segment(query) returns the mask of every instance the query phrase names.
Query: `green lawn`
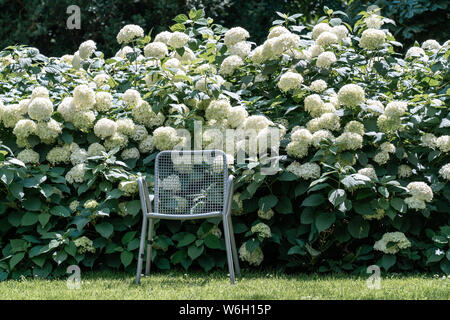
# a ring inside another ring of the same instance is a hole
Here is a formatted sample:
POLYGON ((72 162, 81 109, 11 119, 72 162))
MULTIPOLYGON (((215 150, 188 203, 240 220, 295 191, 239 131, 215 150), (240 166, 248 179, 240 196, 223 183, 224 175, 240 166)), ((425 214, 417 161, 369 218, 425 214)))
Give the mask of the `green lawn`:
POLYGON ((0 299, 293 299, 446 299, 450 299, 450 277, 444 278, 436 278, 431 275, 391 275, 382 277, 380 289, 368 289, 366 282, 368 278, 344 275, 289 275, 274 273, 244 271, 243 276, 234 286, 230 284, 225 272, 202 273, 198 272, 185 273, 172 271, 174 272, 158 272, 148 277, 143 278, 140 286, 135 286, 133 276, 125 273, 93 272, 82 274, 81 289, 68 289, 66 280, 43 280, 35 279, 11 280, 0 282, 0 299))

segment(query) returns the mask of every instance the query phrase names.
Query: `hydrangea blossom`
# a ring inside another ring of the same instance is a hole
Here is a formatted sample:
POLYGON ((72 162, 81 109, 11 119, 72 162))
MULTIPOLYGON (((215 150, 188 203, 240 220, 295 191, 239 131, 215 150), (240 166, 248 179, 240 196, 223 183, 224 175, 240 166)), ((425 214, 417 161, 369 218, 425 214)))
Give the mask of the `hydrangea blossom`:
POLYGON ((89 40, 80 44, 79 49, 78 51, 81 59, 85 60, 89 59, 96 49, 96 44, 93 40, 89 40))
POLYGON ((365 93, 363 89, 358 85, 354 84, 348 84, 341 87, 341 88, 338 92, 338 97, 339 103, 345 106, 352 108, 354 108, 364 102, 365 98, 365 93))
POLYGON ((240 247, 239 251, 239 255, 240 259, 247 262, 251 265, 255 265, 256 266, 260 265, 264 258, 264 256, 261 248, 259 247, 258 247, 251 252, 247 250, 246 246, 246 242, 240 247))
POLYGON ((387 254, 395 254, 403 249, 409 248, 411 245, 410 241, 406 237, 403 232, 391 232, 389 233, 385 233, 380 240, 377 241, 374 245, 374 249, 383 252, 387 254))
POLYGON ((137 38, 145 36, 144 35, 144 31, 140 26, 132 24, 130 24, 125 26, 121 29, 117 35, 116 39, 119 44, 123 44, 121 43, 127 44, 131 42, 137 38))

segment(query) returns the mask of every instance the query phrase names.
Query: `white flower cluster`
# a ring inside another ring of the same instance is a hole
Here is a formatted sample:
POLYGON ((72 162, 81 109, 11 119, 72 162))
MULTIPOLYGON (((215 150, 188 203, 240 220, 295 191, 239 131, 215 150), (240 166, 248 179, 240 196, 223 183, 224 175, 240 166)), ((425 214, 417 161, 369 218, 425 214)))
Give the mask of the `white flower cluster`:
POLYGON ((408 177, 412 176, 412 168, 407 165, 406 165, 403 164, 398 167, 398 174, 399 178, 410 178, 408 177))
POLYGON ((237 55, 233 55, 228 57, 223 60, 219 71, 221 75, 227 76, 231 76, 237 68, 238 68, 244 64, 242 58, 237 55))
POLYGON ((122 159, 125 160, 134 159, 138 159, 140 158, 140 154, 138 149, 134 147, 132 148, 128 148, 123 150, 121 154, 122 159))
POLYGON ((321 147, 320 146, 320 144, 324 139, 328 139, 334 142, 335 138, 331 132, 327 130, 318 130, 312 134, 312 145, 317 148, 321 147))
POLYGON ((323 114, 318 118, 311 119, 307 124, 307 128, 311 133, 315 133, 316 131, 323 130, 336 131, 340 129, 340 119, 338 115, 334 113, 328 112, 323 114))
POLYGON ((209 105, 205 111, 205 117, 208 121, 212 119, 217 120, 226 119, 228 116, 231 110, 231 106, 228 100, 227 100, 221 99, 223 100, 215 100, 211 101, 209 105))
POLYGON ((69 170, 65 176, 66 181, 70 184, 77 183, 83 183, 85 180, 85 174, 87 170, 85 163, 81 163, 74 166, 74 167, 69 170))
POLYGON ((345 106, 350 108, 354 108, 358 106, 365 101, 365 93, 363 89, 358 85, 354 84, 347 84, 342 87, 338 92, 338 99, 339 103, 345 106))
POLYGON ((337 61, 336 57, 334 53, 330 51, 326 51, 319 54, 316 61, 316 66, 319 68, 328 69, 331 65, 337 61))
POLYGON ((353 120, 347 123, 344 128, 344 132, 349 132, 356 133, 362 136, 365 134, 365 130, 364 125, 360 122, 353 120))
POLYGON ((168 49, 165 43, 161 42, 155 42, 147 44, 144 48, 144 53, 145 57, 149 57, 158 59, 162 59, 166 56, 168 55, 168 49))
POLYGON ((245 59, 251 52, 251 45, 249 42, 245 41, 240 41, 230 46, 229 49, 230 55, 236 55, 243 59, 245 59))
POLYGON ((443 135, 436 139, 436 145, 441 151, 445 153, 450 152, 450 135, 443 135))
POLYGON ((370 178, 371 179, 375 181, 379 180, 378 179, 375 169, 372 167, 366 166, 368 167, 363 168, 359 170, 358 169, 358 174, 360 174, 370 178))
POLYGON ((422 49, 427 50, 438 50, 442 47, 441 46, 437 41, 433 39, 429 39, 429 40, 424 41, 421 46, 422 49))
POLYGON ((131 42, 137 38, 143 37, 144 35, 144 31, 140 26, 132 24, 131 24, 124 26, 119 32, 116 37, 118 43, 121 44, 127 44, 131 42))
POLYGON ((246 243, 245 243, 240 247, 239 251, 239 255, 240 259, 247 262, 251 265, 257 266, 261 264, 264 258, 264 256, 261 248, 259 247, 253 250, 253 252, 248 251, 246 247, 246 243))
POLYGON ((39 154, 31 149, 25 149, 23 150, 17 154, 17 159, 21 161, 26 164, 38 164, 39 162, 39 154))
POLYGON ((321 173, 321 171, 320 166, 313 162, 301 164, 296 161, 293 161, 286 169, 286 170, 293 173, 298 177, 303 179, 306 180, 316 179, 320 177, 321 173))
POLYGON ((236 128, 240 126, 244 123, 248 116, 248 113, 246 109, 242 106, 237 106, 229 109, 227 121, 231 128, 236 128))
POLYGON ((257 234, 259 237, 264 238, 269 238, 272 236, 270 227, 264 223, 258 223, 251 227, 251 231, 253 234, 257 234))
POLYGON ((368 28, 373 29, 380 29, 383 24, 383 18, 376 14, 371 14, 370 16, 364 19, 364 22, 368 28))
POLYGON ((160 112, 157 114, 153 111, 151 106, 145 100, 141 100, 132 110, 132 115, 135 121, 140 124, 144 125, 149 128, 160 126, 165 122, 165 116, 160 112))
POLYGON ((132 180, 128 181, 121 181, 119 184, 118 188, 127 196, 131 196, 137 193, 138 191, 138 187, 137 180, 132 180))
POLYGON ((96 44, 93 40, 89 40, 80 44, 78 52, 81 59, 85 60, 89 59, 96 49, 96 44))
POLYGON ((305 111, 306 111, 313 117, 320 117, 322 114, 335 111, 335 109, 333 105, 329 103, 324 103, 320 96, 317 94, 314 94, 307 96, 304 101, 304 105, 305 111))
POLYGON ((377 120, 377 124, 380 130, 384 132, 392 132, 398 130, 401 126, 401 117, 406 113, 407 109, 407 102, 403 101, 397 101, 395 100, 388 103, 385 109, 383 114, 379 116, 377 120))
POLYGON ((320 46, 325 46, 334 44, 338 42, 338 38, 334 33, 327 31, 325 31, 320 34, 316 40, 316 44, 320 46))
POLYGON ((99 138, 104 139, 111 136, 115 134, 117 129, 117 125, 115 121, 105 118, 100 118, 102 119, 98 120, 94 127, 94 132, 99 138))
POLYGON ((418 58, 426 60, 428 60, 428 57, 423 49, 419 47, 410 47, 412 48, 408 49, 405 55, 405 59, 411 59, 418 58))
POLYGON ((180 141, 180 137, 178 137, 175 129, 171 127, 160 127, 156 129, 155 129, 153 133, 153 142, 155 147, 159 150, 172 150, 180 141))
POLYGON ((363 32, 361 36, 360 43, 361 48, 363 48, 369 50, 375 50, 379 48, 384 44, 386 40, 386 36, 384 32, 384 31, 376 29, 370 28, 363 32))
POLYGON ((403 249, 409 248, 411 245, 410 241, 406 237, 403 232, 390 232, 383 235, 381 239, 374 243, 374 248, 375 250, 383 252, 387 254, 395 254, 403 249))
POLYGON ((336 143, 339 147, 339 150, 343 151, 350 150, 356 150, 362 148, 363 138, 360 134, 352 132, 345 132, 336 138, 336 143))
POLYGON ((446 164, 440 168, 439 173, 443 179, 450 180, 450 163, 448 163, 446 164))
POLYGON ((250 35, 247 30, 241 27, 236 27, 229 29, 225 34, 224 38, 224 42, 227 47, 229 47, 237 43, 244 41, 248 38, 250 37, 250 35))
POLYGON ((258 213, 258 217, 265 220, 270 220, 274 215, 274 211, 271 209, 269 209, 266 211, 259 209, 257 215, 258 213))
POLYGON ((286 92, 293 89, 300 89, 303 82, 303 78, 302 75, 296 72, 288 71, 283 74, 280 78, 278 83, 278 87, 283 91, 286 92))
POLYGON ((327 88, 327 83, 323 80, 320 79, 318 80, 313 81, 309 87, 312 91, 320 93, 321 92, 325 91, 327 88))
POLYGON ((297 158, 302 158, 308 154, 309 147, 312 143, 312 135, 310 131, 306 129, 299 129, 291 132, 291 141, 286 147, 286 151, 288 155, 297 158))
POLYGON ((433 198, 433 194, 432 190, 426 183, 422 182, 412 182, 407 185, 408 194, 411 194, 411 197, 405 199, 405 203, 407 204, 409 208, 417 210, 422 210, 426 208, 425 202, 430 202, 433 198))
POLYGON ((178 32, 173 32, 170 36, 169 40, 168 41, 168 45, 176 49, 184 47, 188 42, 189 41, 189 37, 187 34, 180 32, 176 31, 178 32))

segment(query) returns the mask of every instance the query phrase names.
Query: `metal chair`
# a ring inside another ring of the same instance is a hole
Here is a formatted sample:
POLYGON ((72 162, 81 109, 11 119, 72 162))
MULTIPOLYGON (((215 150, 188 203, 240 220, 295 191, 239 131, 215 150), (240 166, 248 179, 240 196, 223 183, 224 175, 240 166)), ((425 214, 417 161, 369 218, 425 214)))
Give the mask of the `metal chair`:
POLYGON ((143 214, 143 218, 136 278, 136 283, 139 284, 142 272, 145 246, 145 237, 148 229, 145 275, 150 274, 153 235, 154 219, 161 219, 182 220, 221 217, 223 224, 228 266, 231 284, 235 283, 235 273, 240 276, 240 270, 231 217, 231 210, 233 186, 233 175, 228 176, 227 161, 225 153, 219 150, 203 150, 185 151, 179 150, 175 151, 162 151, 157 155, 155 165, 154 210, 152 212, 152 205, 146 182, 142 177, 138 178, 140 198, 143 214))

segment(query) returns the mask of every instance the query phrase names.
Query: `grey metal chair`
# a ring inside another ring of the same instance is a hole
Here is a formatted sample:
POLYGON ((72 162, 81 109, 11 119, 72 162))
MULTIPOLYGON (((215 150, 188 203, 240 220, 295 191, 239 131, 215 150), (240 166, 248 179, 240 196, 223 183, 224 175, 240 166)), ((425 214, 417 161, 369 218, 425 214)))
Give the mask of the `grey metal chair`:
POLYGON ((233 175, 228 176, 227 161, 225 153, 219 150, 202 150, 186 151, 177 150, 175 151, 163 151, 158 154, 155 161, 154 209, 152 212, 152 205, 146 182, 142 177, 138 178, 139 191, 143 214, 143 218, 136 278, 136 283, 139 284, 142 273, 145 246, 147 245, 145 275, 150 275, 154 223, 154 219, 161 219, 182 220, 221 217, 223 224, 228 266, 231 284, 235 283, 235 273, 240 276, 240 270, 231 217, 231 210, 233 186, 233 175), (148 227, 147 244, 145 238, 148 227))

